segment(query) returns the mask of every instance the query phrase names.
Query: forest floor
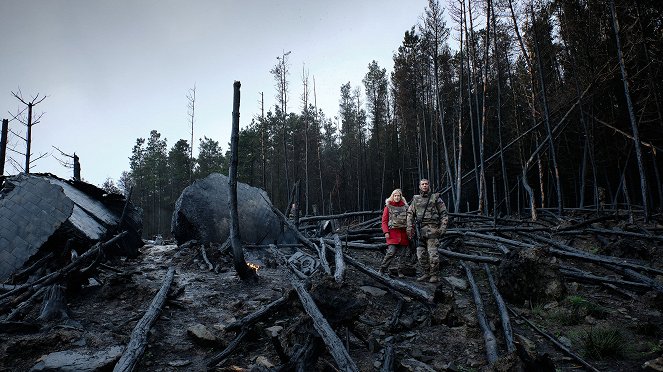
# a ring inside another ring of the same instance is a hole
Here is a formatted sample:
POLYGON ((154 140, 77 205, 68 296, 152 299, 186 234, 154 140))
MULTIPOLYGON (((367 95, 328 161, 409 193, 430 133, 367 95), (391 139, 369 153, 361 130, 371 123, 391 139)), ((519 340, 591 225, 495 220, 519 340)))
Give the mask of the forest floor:
MULTIPOLYGON (((527 324, 531 322, 599 371, 640 371, 647 362, 653 370, 663 370, 663 293, 637 285, 621 286, 563 278, 563 291, 553 299, 540 295, 530 301, 506 298, 517 351, 509 353, 498 311, 483 264, 465 261, 466 267, 473 273, 486 315, 486 322, 496 338, 498 360, 490 365, 473 293, 465 267, 455 258, 442 257, 442 282, 434 284, 417 282, 414 277, 392 278, 418 288, 435 297, 434 303, 424 303, 405 294, 400 294, 351 265, 347 266, 343 282, 339 284, 319 270, 310 277, 310 293, 361 371, 379 371, 393 354, 393 371, 468 371, 491 370, 573 371, 588 367, 581 364, 527 324)), ((94 280, 76 292, 67 292, 69 320, 40 322, 37 331, 4 332, 0 353, 0 371, 28 371, 48 354, 66 350, 88 354, 127 345, 133 330, 162 284, 167 269, 174 265, 176 272, 167 300, 149 335, 148 345, 137 367, 141 371, 206 371, 208 361, 232 343, 239 331, 225 329, 232 323, 289 294, 287 302, 247 328, 247 333, 232 353, 213 369, 221 371, 274 370, 303 345, 308 345, 309 370, 336 371, 337 365, 314 328, 289 282, 292 278, 265 249, 245 249, 246 260, 260 265, 257 282, 242 282, 236 274, 229 254, 207 247, 207 256, 215 267, 212 271, 202 258, 200 247, 181 248, 175 245, 146 244, 136 259, 116 258, 100 269, 94 280)), ((660 224, 652 223, 634 229, 621 218, 594 223, 581 233, 571 235, 554 233, 587 217, 567 218, 566 223, 542 221, 535 225, 549 230, 537 234, 591 253, 622 258, 624 262, 639 263, 663 271, 663 244, 660 224), (652 232, 653 239, 596 232, 602 230, 652 232)), ((459 234, 444 241, 445 247, 455 252, 503 258, 502 265, 489 265, 498 282, 509 280, 500 270, 509 255, 471 244, 477 238, 459 234)), ((596 263, 544 254, 545 267, 573 266, 600 276, 618 277, 614 272, 596 263)), ((384 251, 365 249, 343 249, 346 253, 367 266, 377 269, 384 251)), ((449 230, 468 228, 482 229, 476 223, 459 217, 449 230)), ((496 231, 496 236, 522 241, 516 233, 496 231)), ((35 308, 25 319, 36 319, 39 309, 35 308)), ((660 286, 663 275, 649 274, 660 286)))

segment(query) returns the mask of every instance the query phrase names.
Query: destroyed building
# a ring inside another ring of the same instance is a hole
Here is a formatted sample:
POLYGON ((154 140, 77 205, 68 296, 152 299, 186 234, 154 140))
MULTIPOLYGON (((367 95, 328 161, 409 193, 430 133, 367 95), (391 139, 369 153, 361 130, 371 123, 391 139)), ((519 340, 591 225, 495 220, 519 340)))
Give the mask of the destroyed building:
POLYGON ((141 239, 142 223, 142 213, 121 195, 111 194, 97 187, 82 181, 61 179, 51 174, 19 174, 0 178, 0 267, 0 281, 4 281, 21 268, 49 254, 57 258, 69 260, 74 256, 81 254, 95 243, 105 240, 123 230, 128 231, 107 253, 108 255, 137 256, 139 247, 143 244, 141 239))

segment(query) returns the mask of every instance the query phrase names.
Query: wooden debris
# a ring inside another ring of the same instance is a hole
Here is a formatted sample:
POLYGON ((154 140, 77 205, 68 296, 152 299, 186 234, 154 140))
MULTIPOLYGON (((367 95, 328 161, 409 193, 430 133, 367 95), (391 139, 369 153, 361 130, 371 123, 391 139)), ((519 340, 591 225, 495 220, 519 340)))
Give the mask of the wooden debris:
POLYGON ((509 353, 515 351, 515 348, 512 329, 507 307, 496 285, 489 267, 486 263, 483 266, 487 276, 490 288, 494 298, 497 305, 505 338, 505 342, 509 353))
POLYGON ((137 365, 144 351, 147 344, 149 331, 161 312, 161 309, 166 300, 169 289, 174 277, 175 272, 175 268, 171 266, 168 270, 162 285, 143 316, 137 324, 132 332, 130 340, 122 355, 114 367, 113 372, 128 371, 133 371, 137 365))
POLYGON ((336 233, 334 236, 334 243, 335 263, 335 267, 334 278, 337 283, 342 283, 344 278, 345 270, 345 266, 343 258, 343 253, 339 236, 336 233))
POLYGON ((498 359, 496 339, 487 322, 485 312, 478 287, 475 281, 470 268, 465 262, 461 261, 461 264, 465 269, 467 277, 472 289, 474 301, 476 306, 478 322, 482 330, 486 348, 486 354, 488 361, 491 365, 498 359))

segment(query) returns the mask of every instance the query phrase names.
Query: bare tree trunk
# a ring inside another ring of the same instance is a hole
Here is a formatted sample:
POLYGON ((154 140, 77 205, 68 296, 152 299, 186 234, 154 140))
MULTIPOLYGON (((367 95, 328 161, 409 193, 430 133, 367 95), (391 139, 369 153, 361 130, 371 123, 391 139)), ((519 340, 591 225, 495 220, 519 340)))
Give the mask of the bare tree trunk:
POLYGON ((2 126, 0 134, 0 176, 4 175, 4 166, 6 158, 6 153, 8 133, 8 119, 2 119, 2 126))
POLYGON ((193 183, 192 182, 193 168, 193 158, 194 136, 194 128, 195 110, 196 88, 194 83, 194 86, 189 92, 187 96, 188 102, 189 115, 191 140, 191 144, 189 156, 190 163, 188 168, 189 184, 193 183))
POLYGON ((488 52, 490 36, 490 20, 491 0, 487 0, 486 15, 486 30, 484 48, 484 61, 483 84, 482 115, 481 119, 479 148, 480 146, 480 184, 479 207, 479 213, 484 212, 487 216, 487 206, 485 200, 487 197, 487 186, 485 176, 485 170, 484 151, 486 123, 487 102, 488 70, 488 52))
POLYGON ((614 0, 610 0, 610 7, 613 30, 615 37, 617 51, 617 55, 624 87, 624 93, 627 105, 630 123, 632 128, 634 144, 640 177, 640 181, 643 207, 646 223, 650 217, 650 213, 648 205, 648 187, 640 143, 638 126, 636 120, 633 106, 631 98, 627 74, 624 61, 619 34, 619 26, 615 9, 614 0))
MULTIPOLYGON (((541 59, 536 31, 533 27, 533 35, 538 67, 538 73, 541 86, 541 98, 544 111, 544 120, 547 133, 547 137, 549 142, 549 152, 553 164, 557 195, 558 212, 561 216, 563 212, 563 208, 561 184, 553 136, 550 124, 549 115, 548 104, 546 96, 546 89, 545 80, 543 75, 541 59)), ((535 16, 532 3, 530 3, 530 8, 533 23, 535 16)))
POLYGON ((304 70, 302 73, 304 89, 303 96, 304 111, 305 141, 305 162, 304 166, 305 176, 305 205, 304 214, 308 216, 309 208, 309 156, 308 158, 309 153, 308 149, 309 141, 309 126, 308 103, 308 97, 309 93, 308 88, 308 75, 304 70))
MULTIPOLYGON (((459 23, 460 29, 460 39, 459 46, 460 64, 458 106, 458 127, 457 131, 458 145, 458 150, 456 158, 456 196, 454 208, 454 212, 460 212, 461 193, 462 181, 462 135, 463 131, 462 129, 463 97, 463 75, 462 71, 463 61, 462 54, 463 56, 463 20, 461 19, 459 23)), ((465 0, 461 0, 461 17, 465 18, 464 11, 465 0)))
POLYGON ((475 105, 472 104, 472 87, 475 83, 476 75, 476 66, 474 61, 475 55, 475 49, 472 35, 473 31, 472 20, 472 14, 471 9, 472 5, 470 1, 468 1, 467 8, 468 16, 464 16, 467 56, 468 79, 467 80, 468 101, 469 119, 470 131, 475 173, 474 173, 476 184, 477 195, 481 193, 480 188, 480 179, 478 169, 478 164, 476 146, 476 139, 473 110, 476 110, 476 117, 477 121, 481 119, 479 117, 478 100, 477 95, 474 95, 474 101, 475 105), (470 25, 469 30, 467 24, 467 17, 470 21, 470 25))
POLYGON ((33 104, 31 101, 28 105, 27 131, 26 142, 25 166, 24 170, 27 175, 30 169, 31 142, 32 128, 32 120, 33 104))
POLYGON ((237 178, 238 154, 240 103, 240 91, 241 83, 236 80, 233 85, 234 89, 231 140, 231 158, 229 170, 229 205, 231 222, 230 227, 230 239, 233 250, 233 264, 238 275, 241 280, 253 280, 255 277, 255 273, 247 264, 244 257, 244 253, 239 232, 239 223, 237 199, 237 178))
MULTIPOLYGON (((546 206, 545 190, 544 171, 540 155, 537 151, 536 156, 536 160, 538 168, 540 198, 540 202, 541 208, 545 208, 546 206)), ((537 148, 539 147, 538 139, 536 140, 537 148)))
POLYGON ((501 85, 502 83, 500 65, 499 50, 497 44, 497 36, 495 15, 492 0, 490 4, 492 14, 491 15, 493 27, 493 42, 497 76, 497 102, 498 136, 503 185, 504 189, 504 198, 506 206, 506 211, 507 215, 511 215, 511 205, 508 178, 504 156, 504 151, 502 138, 501 101, 501 85))

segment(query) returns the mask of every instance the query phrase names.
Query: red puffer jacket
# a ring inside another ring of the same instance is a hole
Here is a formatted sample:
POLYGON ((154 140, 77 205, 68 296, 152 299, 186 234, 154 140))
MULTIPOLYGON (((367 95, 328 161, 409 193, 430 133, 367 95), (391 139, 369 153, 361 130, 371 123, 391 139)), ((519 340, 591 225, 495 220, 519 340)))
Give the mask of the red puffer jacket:
MULTIPOLYGON (((389 245, 409 245, 409 240, 405 228, 389 228, 389 207, 385 206, 382 216, 382 229, 383 233, 390 233, 386 238, 386 243, 389 245)), ((388 202, 390 205, 400 207, 406 204, 401 200, 397 203, 392 201, 388 202)))

